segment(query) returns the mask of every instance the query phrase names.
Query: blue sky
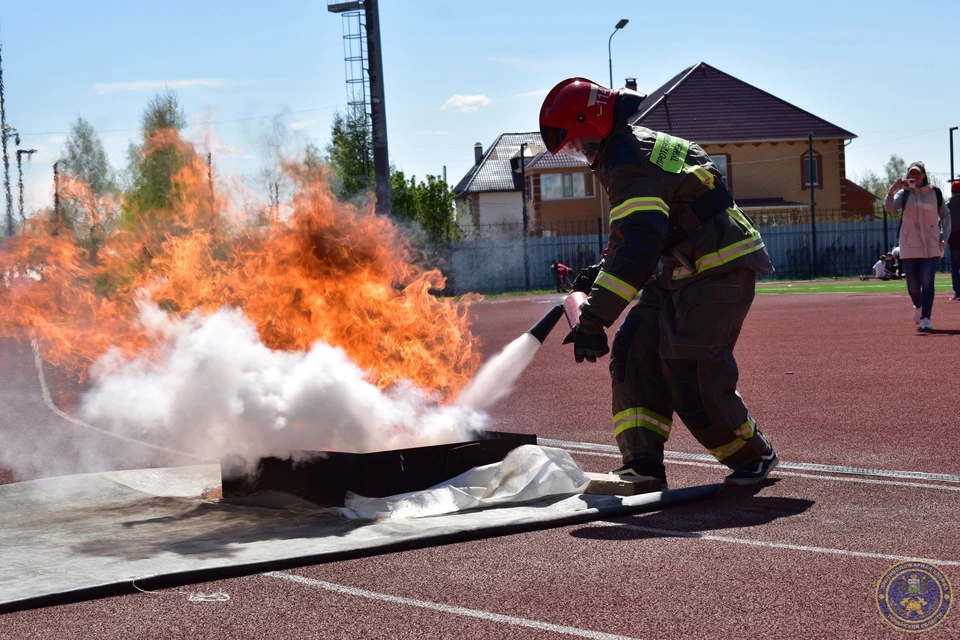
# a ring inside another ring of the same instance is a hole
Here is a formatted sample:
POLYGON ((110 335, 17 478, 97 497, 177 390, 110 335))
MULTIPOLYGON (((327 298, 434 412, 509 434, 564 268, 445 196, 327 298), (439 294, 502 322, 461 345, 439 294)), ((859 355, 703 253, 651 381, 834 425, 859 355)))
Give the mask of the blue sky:
MULTIPOLYGON (((612 39, 614 81, 620 87, 625 76, 637 76, 640 90, 649 92, 689 65, 703 61, 859 135, 847 148, 847 177, 856 178, 869 168, 880 174, 891 153, 925 161, 929 171, 946 180, 950 170, 948 127, 960 124, 960 83, 953 2, 924 2, 922 10, 894 2, 812 2, 786 5, 768 2, 695 3, 581 2, 562 0, 461 2, 380 0, 390 161, 410 175, 440 174, 445 165, 451 186, 472 166, 474 142, 488 146, 499 133, 536 130, 539 105, 547 89, 565 77, 577 75, 608 82, 607 42, 615 23, 623 17, 631 22, 612 39)), ((262 141, 272 130, 281 133, 289 150, 300 149, 307 140, 326 145, 332 114, 346 104, 341 17, 327 12, 325 0, 226 1, 142 3, 116 0, 21 2, 0 4, 0 16, 7 122, 22 133, 22 147, 38 149, 25 173, 28 208, 52 202, 51 171, 71 122, 81 114, 100 132, 113 165, 124 166, 128 141, 135 138, 143 106, 164 85, 176 89, 191 121, 214 121, 214 157, 218 170, 251 177, 272 160, 262 141)))

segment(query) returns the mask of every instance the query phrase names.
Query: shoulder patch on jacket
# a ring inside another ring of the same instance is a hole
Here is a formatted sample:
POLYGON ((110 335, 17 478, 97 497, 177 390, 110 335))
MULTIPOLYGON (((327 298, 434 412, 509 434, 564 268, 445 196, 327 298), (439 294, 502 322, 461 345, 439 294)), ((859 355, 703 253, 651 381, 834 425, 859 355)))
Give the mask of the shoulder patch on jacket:
POLYGON ((678 174, 682 171, 690 143, 684 139, 671 136, 662 132, 658 132, 655 144, 650 158, 653 163, 668 173, 678 174))

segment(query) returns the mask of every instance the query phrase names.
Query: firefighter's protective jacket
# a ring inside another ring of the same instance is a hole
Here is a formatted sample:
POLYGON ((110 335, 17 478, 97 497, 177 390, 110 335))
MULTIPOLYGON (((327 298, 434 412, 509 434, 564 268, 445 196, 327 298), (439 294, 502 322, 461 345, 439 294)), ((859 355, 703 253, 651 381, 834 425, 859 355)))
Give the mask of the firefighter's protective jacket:
POLYGON ((678 289, 693 281, 738 268, 748 268, 758 273, 772 274, 773 268, 759 233, 751 221, 735 204, 718 170, 709 157, 697 144, 646 128, 629 125, 625 121, 617 124, 600 145, 592 168, 607 192, 611 204, 609 249, 589 296, 580 311, 608 326, 615 321, 655 270, 658 260, 663 262, 658 284, 667 289, 678 289))

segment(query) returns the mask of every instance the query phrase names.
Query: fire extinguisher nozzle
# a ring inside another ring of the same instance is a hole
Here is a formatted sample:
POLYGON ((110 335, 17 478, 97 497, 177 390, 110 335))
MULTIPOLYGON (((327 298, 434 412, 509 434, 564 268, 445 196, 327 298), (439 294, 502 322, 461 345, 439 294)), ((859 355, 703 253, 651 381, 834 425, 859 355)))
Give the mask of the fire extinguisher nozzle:
POLYGON ((526 332, 532 335, 542 344, 564 314, 563 305, 557 305, 552 308, 539 320, 526 332))

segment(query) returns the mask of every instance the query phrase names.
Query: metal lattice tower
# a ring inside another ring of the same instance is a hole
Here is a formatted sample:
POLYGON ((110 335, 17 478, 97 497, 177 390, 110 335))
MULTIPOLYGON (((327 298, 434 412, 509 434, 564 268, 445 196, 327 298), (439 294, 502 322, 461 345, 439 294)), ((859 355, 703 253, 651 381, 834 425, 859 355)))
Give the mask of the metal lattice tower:
MULTIPOLYGON (((364 129, 370 132, 371 128, 370 116, 371 106, 369 99, 370 94, 365 17, 363 11, 347 11, 342 14, 342 24, 347 102, 350 116, 362 122, 364 129)), ((364 144, 364 180, 369 188, 369 151, 364 144)), ((330 3, 327 8, 337 5, 330 3)))
MULTIPOLYGON (((374 171, 378 213, 389 213, 391 205, 386 119, 382 62, 382 50, 380 41, 378 0, 328 0, 327 11, 342 14, 345 70, 348 103, 352 116, 362 118, 365 127, 369 127, 373 149, 374 171)), ((368 152, 365 156, 365 163, 370 161, 368 152)))

